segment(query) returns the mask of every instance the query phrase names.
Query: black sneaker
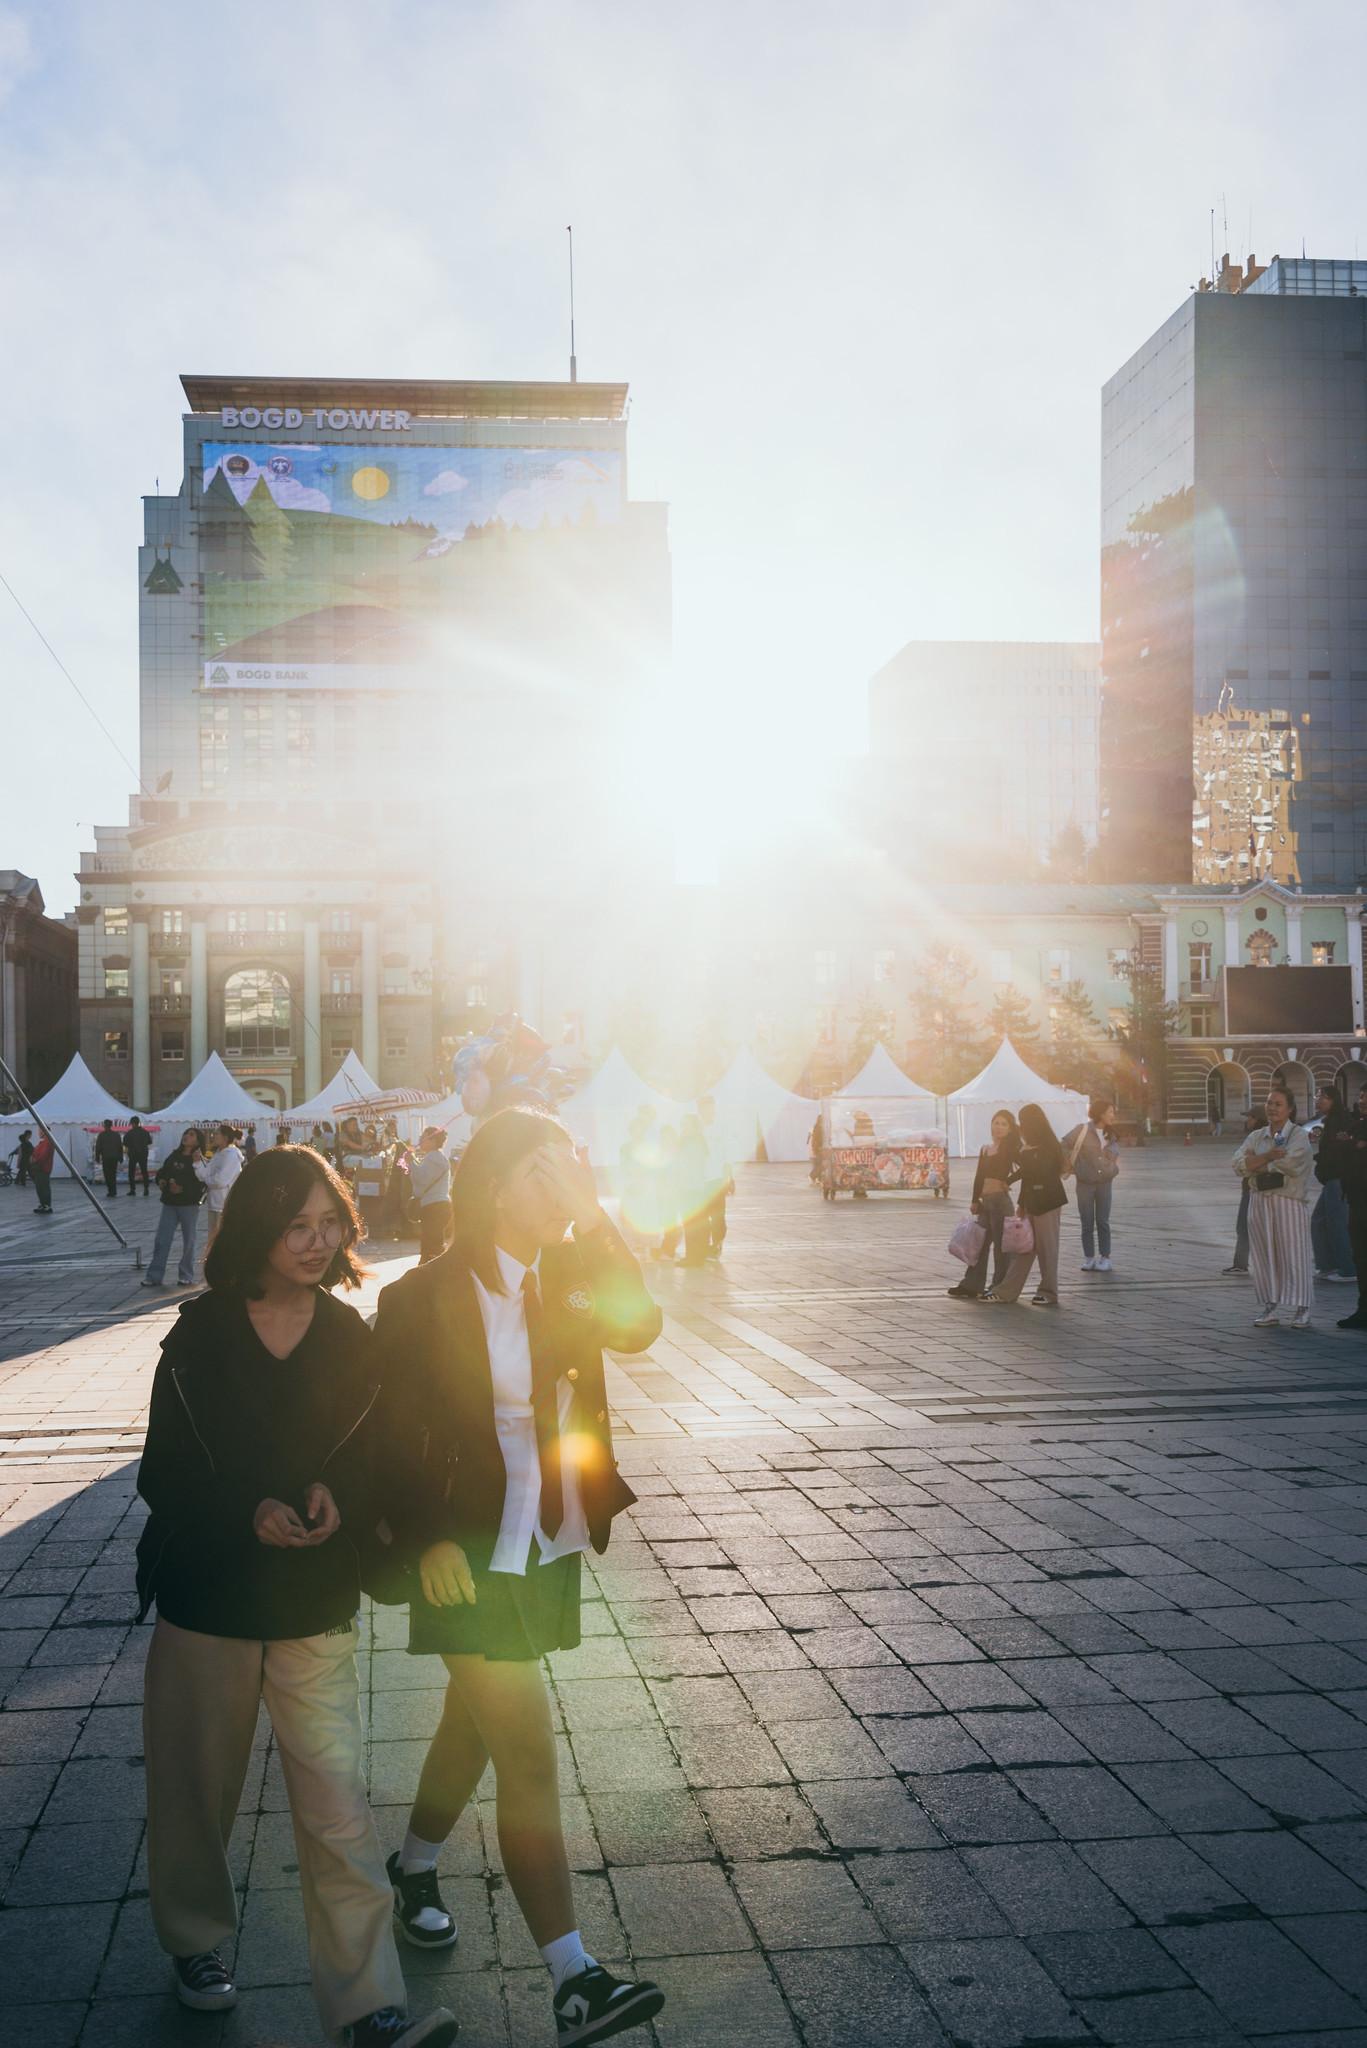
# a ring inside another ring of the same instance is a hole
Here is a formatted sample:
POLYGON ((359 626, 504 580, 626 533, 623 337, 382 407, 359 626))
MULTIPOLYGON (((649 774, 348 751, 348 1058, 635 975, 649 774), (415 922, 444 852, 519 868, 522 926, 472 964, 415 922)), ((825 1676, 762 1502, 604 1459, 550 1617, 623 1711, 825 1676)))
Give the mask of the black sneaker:
POLYGON ((391 2006, 380 2009, 341 2029, 344 2048, 421 2048, 444 2048, 456 2039, 460 2024, 446 2008, 437 2008, 420 2019, 411 2019, 400 2008, 391 2006))
POLYGON ((410 1944, 424 1949, 441 1949, 455 1944, 458 1938, 457 1928, 441 1898, 435 1869, 409 1874, 402 1872, 400 1852, 394 1852, 387 1860, 386 1869, 395 1898, 395 1918, 399 1931, 410 1944))
POLYGON ((1367 1313, 1359 1310, 1346 1317, 1338 1320, 1337 1325, 1340 1329, 1361 1330, 1367 1330, 1367 1313))
POLYGON ((665 2002, 664 1993, 648 1980, 635 1983, 617 1979, 601 1966, 596 1964, 566 1979, 553 1999, 559 2048, 581 2048, 647 2022, 658 2014, 665 2002))
POLYGON ((183 2005, 197 2011, 213 2012, 231 2009, 237 2002, 237 1991, 230 1974, 216 1949, 185 1957, 173 1957, 177 1995, 183 2005))

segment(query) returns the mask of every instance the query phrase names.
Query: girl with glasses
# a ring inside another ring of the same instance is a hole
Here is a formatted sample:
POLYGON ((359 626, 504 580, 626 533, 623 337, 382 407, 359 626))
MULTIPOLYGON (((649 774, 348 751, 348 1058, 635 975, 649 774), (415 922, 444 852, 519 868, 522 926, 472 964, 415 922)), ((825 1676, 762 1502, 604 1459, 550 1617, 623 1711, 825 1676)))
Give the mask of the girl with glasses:
POLYGON ((364 1788, 355 1655, 361 1564, 384 1510, 373 1458, 377 1352, 365 1321, 330 1290, 359 1285, 359 1220, 344 1181, 310 1149, 287 1145, 245 1164, 231 1188, 205 1266, 207 1292, 182 1305, 156 1371, 138 1487, 151 1512, 137 1549, 140 1616, 157 1603, 144 1697, 150 1903, 157 1937, 173 1959, 178 1998, 194 2010, 221 2011, 237 2002, 232 1974, 220 1951, 236 1934, 236 1898, 227 1852, 262 1699, 270 1717, 290 1803, 316 2002, 328 2034, 358 2048, 445 2048, 457 2031, 447 2011, 409 2021, 392 1926, 392 1897, 364 1788))
POLYGON ((509 1884, 549 1971, 558 2040, 580 2048, 646 2022, 664 2006, 656 1985, 617 1979, 585 1951, 578 1927, 559 1804, 555 1738, 540 1658, 579 1642, 582 1554, 606 1549, 613 1517, 634 1501, 613 1460, 602 1352, 642 1352, 658 1337, 662 1321, 635 1259, 599 1207, 591 1170, 576 1159, 568 1130, 550 1115, 519 1107, 498 1111, 479 1128, 461 1158, 452 1185, 453 1241, 448 1250, 382 1292, 375 1330, 384 1362, 386 1454, 404 1476, 394 1533, 420 1560, 420 1584, 410 1610, 410 1654, 441 1656, 448 1678, 443 1714, 425 1763, 405 1842, 389 1860, 400 1932, 417 1947, 446 1949, 458 1938, 436 1882, 439 1853, 491 1759, 495 1768, 498 1839, 509 1884))

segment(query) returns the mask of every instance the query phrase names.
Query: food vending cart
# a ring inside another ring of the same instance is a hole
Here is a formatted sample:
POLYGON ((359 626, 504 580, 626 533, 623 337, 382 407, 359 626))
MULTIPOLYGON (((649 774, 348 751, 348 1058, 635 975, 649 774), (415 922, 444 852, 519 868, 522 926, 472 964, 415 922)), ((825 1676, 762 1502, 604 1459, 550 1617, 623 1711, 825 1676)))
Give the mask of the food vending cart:
POLYGON ((935 1198, 949 1198, 949 1163, 945 1130, 924 1122, 921 1103, 903 1098, 850 1097, 834 1096, 823 1102, 819 1179, 824 1199, 832 1201, 843 1191, 862 1199, 872 1192, 928 1190, 935 1198))

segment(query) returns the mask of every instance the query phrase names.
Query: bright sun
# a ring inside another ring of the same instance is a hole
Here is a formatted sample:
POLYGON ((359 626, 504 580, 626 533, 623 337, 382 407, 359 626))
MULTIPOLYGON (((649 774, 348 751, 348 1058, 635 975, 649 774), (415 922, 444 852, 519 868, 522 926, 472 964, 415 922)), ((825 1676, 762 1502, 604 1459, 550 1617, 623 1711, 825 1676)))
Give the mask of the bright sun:
POLYGON ((354 495, 366 501, 375 501, 383 498, 390 490, 390 477, 380 467, 361 467, 352 474, 351 485, 354 495))

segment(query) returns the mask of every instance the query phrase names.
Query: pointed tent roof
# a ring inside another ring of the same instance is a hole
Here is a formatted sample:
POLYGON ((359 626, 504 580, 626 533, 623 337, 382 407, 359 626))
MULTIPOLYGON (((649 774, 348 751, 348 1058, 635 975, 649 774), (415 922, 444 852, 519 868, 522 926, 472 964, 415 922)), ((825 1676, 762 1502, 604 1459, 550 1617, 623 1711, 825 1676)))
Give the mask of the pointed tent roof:
POLYGON ((1004 1037, 995 1053, 980 1073, 949 1096, 949 1101, 954 1103, 1031 1101, 1067 1097, 1074 1100, 1080 1099, 1078 1092, 1047 1080, 1030 1067, 1008 1037, 1004 1037))
POLYGON ((909 1077, 893 1060, 886 1047, 881 1042, 876 1044, 858 1074, 837 1091, 842 1096, 902 1097, 935 1100, 933 1094, 909 1077))
MULTIPOLYGON (((34 1105, 34 1115, 46 1124, 101 1122, 107 1117, 118 1123, 125 1123, 130 1113, 127 1105, 111 1095, 93 1075, 78 1052, 73 1057, 64 1073, 34 1105)), ((33 1119, 27 1111, 14 1113, 4 1119, 5 1123, 20 1124, 31 1123, 33 1119)))
POLYGON ((749 1049, 738 1052, 729 1068, 709 1093, 714 1099, 729 1154, 735 1163, 755 1157, 757 1135, 763 1136, 767 1158, 772 1162, 797 1160, 808 1156, 810 1127, 818 1104, 777 1082, 749 1049))
POLYGON ((687 1112, 685 1107, 659 1092, 638 1075, 618 1047, 612 1050, 589 1082, 561 1105, 560 1116, 578 1141, 589 1146, 591 1157, 596 1165, 615 1164, 633 1116, 642 1105, 649 1105, 662 1122, 675 1122, 687 1112))
POLYGON ((350 1098, 358 1100, 379 1094, 379 1086, 369 1074, 354 1049, 350 1047, 332 1080, 316 1095, 286 1111, 278 1113, 275 1120, 280 1123, 335 1122, 336 1104, 350 1098))
POLYGON ((217 1052, 211 1052, 205 1063, 178 1097, 158 1114, 159 1122, 183 1121, 192 1123, 198 1119, 256 1122, 267 1118, 271 1113, 267 1105, 247 1093, 227 1068, 217 1052))

